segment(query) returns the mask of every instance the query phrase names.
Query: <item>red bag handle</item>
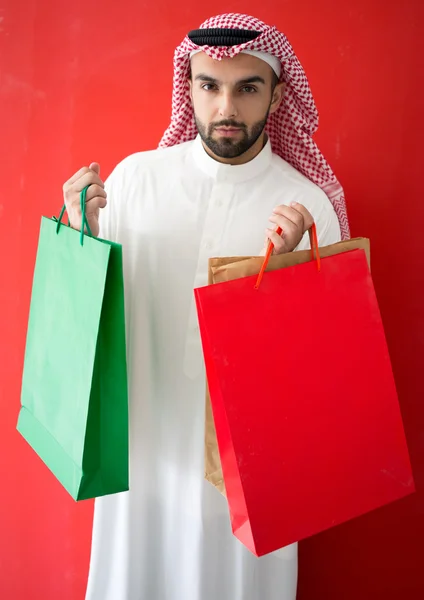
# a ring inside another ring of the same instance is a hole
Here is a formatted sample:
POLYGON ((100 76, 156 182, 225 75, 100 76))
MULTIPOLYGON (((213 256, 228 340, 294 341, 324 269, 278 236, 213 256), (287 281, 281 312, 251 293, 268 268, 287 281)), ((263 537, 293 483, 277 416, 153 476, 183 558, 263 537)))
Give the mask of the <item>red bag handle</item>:
MULTIPOLYGON (((314 222, 309 230, 309 234, 311 249, 311 261, 316 259, 318 272, 320 271, 321 261, 319 252, 317 232, 315 223, 314 222)), ((255 285, 255 289, 259 288, 261 282, 267 266, 274 246, 270 239, 264 261, 260 271, 255 285)), ((281 234, 283 229, 279 226, 276 231, 277 234, 281 234)))

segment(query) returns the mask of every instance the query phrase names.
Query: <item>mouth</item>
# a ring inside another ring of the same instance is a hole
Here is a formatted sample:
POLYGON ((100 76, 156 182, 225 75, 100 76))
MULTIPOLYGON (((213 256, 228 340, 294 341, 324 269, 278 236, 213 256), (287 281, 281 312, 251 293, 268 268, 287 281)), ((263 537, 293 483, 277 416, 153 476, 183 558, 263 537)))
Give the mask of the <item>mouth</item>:
POLYGON ((237 135, 241 130, 241 128, 227 127, 218 127, 220 128, 216 128, 216 132, 220 135, 227 137, 229 137, 237 135))

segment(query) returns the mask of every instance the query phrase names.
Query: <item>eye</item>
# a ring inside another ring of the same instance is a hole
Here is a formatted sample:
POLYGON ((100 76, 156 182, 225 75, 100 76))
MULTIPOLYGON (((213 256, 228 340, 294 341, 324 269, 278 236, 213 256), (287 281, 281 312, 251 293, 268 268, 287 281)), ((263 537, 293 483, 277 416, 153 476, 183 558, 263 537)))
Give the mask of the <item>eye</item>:
POLYGON ((242 87, 240 91, 243 93, 252 93, 257 92, 257 89, 255 87, 248 85, 243 87, 242 87))
POLYGON ((216 89, 216 85, 210 83, 206 83, 202 85, 201 88, 206 91, 211 91, 215 89, 216 89))

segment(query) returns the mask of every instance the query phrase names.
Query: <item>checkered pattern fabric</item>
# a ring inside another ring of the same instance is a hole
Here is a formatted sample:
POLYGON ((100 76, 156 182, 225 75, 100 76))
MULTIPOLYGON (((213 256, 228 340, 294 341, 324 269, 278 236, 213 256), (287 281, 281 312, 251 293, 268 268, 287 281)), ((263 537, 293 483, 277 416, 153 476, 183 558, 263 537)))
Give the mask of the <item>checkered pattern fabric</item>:
POLYGON ((284 99, 278 110, 269 117, 266 128, 274 152, 280 156, 321 188, 326 193, 334 207, 340 223, 342 239, 348 239, 350 235, 343 189, 312 138, 318 127, 318 113, 306 75, 287 38, 273 26, 269 26, 254 17, 231 13, 213 17, 201 24, 200 29, 241 29, 262 32, 254 40, 234 46, 198 46, 187 37, 183 41, 175 50, 174 59, 174 73, 171 122, 158 147, 167 147, 194 139, 197 133, 192 104, 190 99, 188 80, 190 69, 190 52, 199 48, 216 61, 226 57, 233 57, 245 49, 261 51, 274 55, 281 61, 282 67, 281 79, 286 83, 284 99))

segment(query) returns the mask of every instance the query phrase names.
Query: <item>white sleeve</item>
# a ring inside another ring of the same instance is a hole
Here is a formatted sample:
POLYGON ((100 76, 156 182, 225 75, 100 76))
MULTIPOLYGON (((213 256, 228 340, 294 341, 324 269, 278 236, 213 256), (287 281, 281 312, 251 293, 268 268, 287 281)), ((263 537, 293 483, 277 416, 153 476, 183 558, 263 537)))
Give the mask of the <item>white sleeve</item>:
MULTIPOLYGON (((308 202, 305 202, 305 206, 311 213, 316 224, 318 239, 318 243, 320 247, 331 245, 341 240, 341 234, 339 221, 334 209, 325 193, 321 191, 323 198, 318 204, 316 200, 312 206, 308 206, 308 202)), ((299 250, 310 249, 309 233, 306 232, 300 243, 295 250, 299 250)))
POLYGON ((341 233, 339 221, 334 209, 332 206, 321 213, 316 221, 317 230, 319 246, 326 246, 341 241, 341 233))
POLYGON ((118 208, 121 202, 123 184, 120 172, 120 165, 118 165, 105 181, 105 190, 107 194, 107 203, 106 207, 100 210, 99 219, 99 236, 100 238, 108 241, 117 242, 118 232, 118 208))

